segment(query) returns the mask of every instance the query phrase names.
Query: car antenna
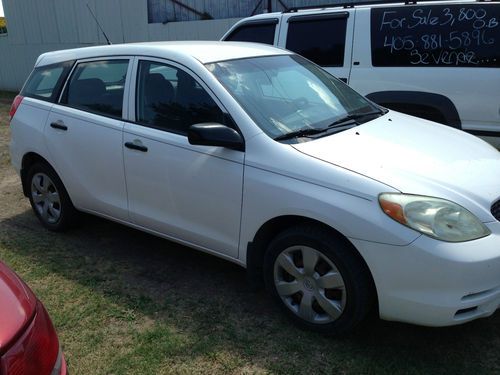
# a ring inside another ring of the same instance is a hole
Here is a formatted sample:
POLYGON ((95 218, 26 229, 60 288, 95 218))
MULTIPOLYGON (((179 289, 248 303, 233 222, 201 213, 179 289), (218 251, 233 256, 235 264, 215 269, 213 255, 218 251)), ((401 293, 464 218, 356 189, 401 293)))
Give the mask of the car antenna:
POLYGON ((112 45, 112 43, 107 36, 105 32, 101 26, 98 20, 92 11, 88 3, 86 4, 89 11, 96 22, 99 28, 104 36, 106 40, 108 45, 112 45))

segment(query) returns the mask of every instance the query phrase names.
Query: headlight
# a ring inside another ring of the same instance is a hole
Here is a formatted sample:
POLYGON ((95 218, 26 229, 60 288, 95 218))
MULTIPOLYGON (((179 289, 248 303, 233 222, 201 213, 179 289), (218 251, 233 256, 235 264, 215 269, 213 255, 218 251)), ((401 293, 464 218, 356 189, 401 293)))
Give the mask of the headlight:
POLYGON ((379 202, 382 209, 388 216, 397 221, 428 236, 444 241, 451 242, 462 242, 477 239, 491 234, 488 228, 475 217, 472 213, 455 203, 442 199, 424 196, 390 193, 384 193, 379 196, 379 202))

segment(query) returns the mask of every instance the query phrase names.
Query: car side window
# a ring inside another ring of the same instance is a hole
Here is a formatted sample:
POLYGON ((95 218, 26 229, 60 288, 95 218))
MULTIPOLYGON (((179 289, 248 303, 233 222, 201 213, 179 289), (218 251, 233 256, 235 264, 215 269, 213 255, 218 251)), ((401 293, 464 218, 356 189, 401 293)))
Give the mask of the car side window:
POLYGON ((61 87, 69 72, 74 62, 72 61, 36 68, 31 75, 21 93, 21 95, 47 101, 54 102, 60 91, 61 87))
POLYGON ((113 117, 122 118, 124 88, 129 60, 109 60, 107 61, 99 61, 85 62, 78 64, 73 73, 66 88, 61 102, 75 108, 113 117))
POLYGON ((314 17, 308 16, 298 16, 289 18, 289 22, 286 46, 286 48, 303 56, 321 66, 330 67, 342 67, 344 63, 345 42, 346 38, 347 21, 348 13, 342 13, 329 16, 314 17))
POLYGON ((198 84, 193 77, 181 69, 165 64, 148 61, 139 61, 136 106, 136 120, 140 124, 179 134, 185 135, 192 124, 212 122, 224 124, 227 120, 226 116, 202 86, 198 84))
POLYGON ((242 25, 235 29, 224 41, 231 41, 254 42, 267 44, 274 45, 274 40, 277 21, 278 20, 271 22, 242 25))

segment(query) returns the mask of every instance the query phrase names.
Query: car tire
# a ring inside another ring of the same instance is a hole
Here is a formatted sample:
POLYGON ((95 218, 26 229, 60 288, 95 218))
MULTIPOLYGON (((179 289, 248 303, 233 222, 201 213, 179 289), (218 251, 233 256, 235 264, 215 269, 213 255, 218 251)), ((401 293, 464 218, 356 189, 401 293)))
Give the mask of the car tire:
POLYGON ((301 225, 285 230, 272 240, 265 255, 264 266, 264 276, 267 288, 273 297, 289 317, 301 327, 324 334, 337 335, 351 331, 368 316, 374 304, 375 294, 372 280, 367 266, 353 247, 344 239, 331 230, 313 225, 301 225))
POLYGON ((59 232, 64 231, 72 227, 77 223, 78 217, 78 212, 74 207, 68 194, 62 182, 53 168, 46 163, 38 162, 29 168, 26 178, 26 184, 29 198, 33 211, 44 227, 52 231, 59 232))

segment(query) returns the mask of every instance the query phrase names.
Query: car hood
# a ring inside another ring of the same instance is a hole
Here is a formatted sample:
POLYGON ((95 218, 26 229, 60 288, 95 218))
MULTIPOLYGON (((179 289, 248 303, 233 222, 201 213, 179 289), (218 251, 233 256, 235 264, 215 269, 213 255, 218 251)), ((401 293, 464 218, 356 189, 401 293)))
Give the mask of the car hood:
POLYGON ((36 305, 36 298, 29 288, 19 279, 17 275, 4 264, 0 261, 0 356, 9 347, 12 340, 15 339, 31 319, 34 313, 36 305))
POLYGON ((292 145, 296 150, 318 159, 345 168, 381 182, 405 193, 435 196, 451 200, 469 209, 484 222, 495 220, 490 211, 491 204, 500 197, 500 152, 478 138, 456 129, 396 112, 391 111, 382 117, 340 133, 310 141, 292 145))

